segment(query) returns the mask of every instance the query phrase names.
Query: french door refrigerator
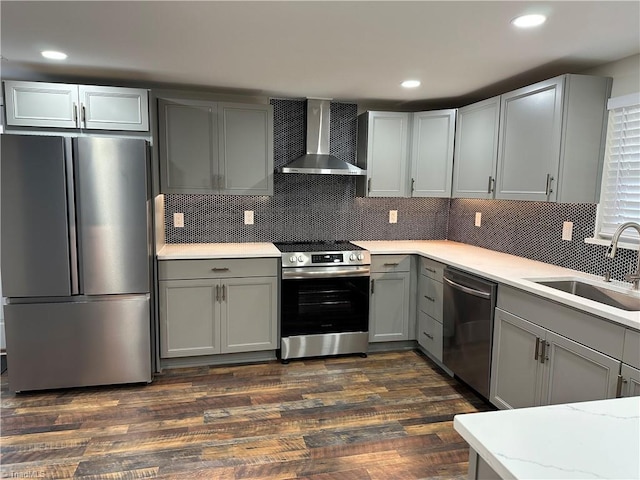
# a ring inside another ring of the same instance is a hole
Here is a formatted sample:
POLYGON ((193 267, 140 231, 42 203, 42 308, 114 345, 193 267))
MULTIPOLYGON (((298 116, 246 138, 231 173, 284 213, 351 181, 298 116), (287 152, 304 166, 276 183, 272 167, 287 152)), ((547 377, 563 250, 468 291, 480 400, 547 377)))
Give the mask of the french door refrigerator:
POLYGON ((2 292, 6 298, 4 306, 9 387, 16 391, 151 381, 149 193, 147 179, 147 144, 144 140, 124 138, 66 137, 3 134, 1 138, 1 248, 2 292))

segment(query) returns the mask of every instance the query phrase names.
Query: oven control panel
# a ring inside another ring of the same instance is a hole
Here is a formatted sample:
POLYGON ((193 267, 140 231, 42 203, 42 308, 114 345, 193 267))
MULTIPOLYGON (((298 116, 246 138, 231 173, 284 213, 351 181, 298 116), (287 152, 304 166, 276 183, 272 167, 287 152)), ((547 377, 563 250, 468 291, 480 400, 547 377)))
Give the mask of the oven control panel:
POLYGON ((327 266, 344 265, 370 265, 370 255, 368 251, 350 252, 289 252, 282 255, 282 264, 283 268, 292 267, 327 266))

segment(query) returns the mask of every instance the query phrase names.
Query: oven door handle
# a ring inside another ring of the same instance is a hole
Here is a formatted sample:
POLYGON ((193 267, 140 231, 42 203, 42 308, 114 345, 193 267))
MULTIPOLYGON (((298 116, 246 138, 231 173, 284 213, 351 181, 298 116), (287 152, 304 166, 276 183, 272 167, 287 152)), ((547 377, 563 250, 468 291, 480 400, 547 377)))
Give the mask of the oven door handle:
POLYGON ((320 278, 351 277, 362 277, 370 275, 370 267, 342 268, 337 268, 327 267, 325 268, 317 269, 291 268, 283 269, 282 274, 282 279, 297 279, 320 278))

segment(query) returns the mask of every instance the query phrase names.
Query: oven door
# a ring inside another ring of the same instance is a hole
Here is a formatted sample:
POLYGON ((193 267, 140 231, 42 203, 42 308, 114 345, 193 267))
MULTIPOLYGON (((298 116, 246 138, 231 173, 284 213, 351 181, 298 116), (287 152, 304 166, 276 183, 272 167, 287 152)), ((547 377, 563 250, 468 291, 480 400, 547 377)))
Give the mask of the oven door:
POLYGON ((354 332, 368 332, 369 296, 369 267, 324 267, 309 269, 299 268, 283 269, 281 296, 281 333, 282 337, 331 333, 354 332))

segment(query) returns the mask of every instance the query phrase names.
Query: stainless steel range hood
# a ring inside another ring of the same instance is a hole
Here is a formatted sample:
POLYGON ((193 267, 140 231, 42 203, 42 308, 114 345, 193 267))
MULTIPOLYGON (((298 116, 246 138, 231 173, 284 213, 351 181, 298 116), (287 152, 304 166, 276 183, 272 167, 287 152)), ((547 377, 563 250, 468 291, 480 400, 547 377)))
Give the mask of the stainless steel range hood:
POLYGON ((330 149, 329 139, 330 127, 330 100, 324 99, 307 99, 307 130, 306 145, 307 153, 284 166, 276 169, 277 173, 315 174, 338 175, 366 175, 366 170, 339 159, 329 153, 330 149))

